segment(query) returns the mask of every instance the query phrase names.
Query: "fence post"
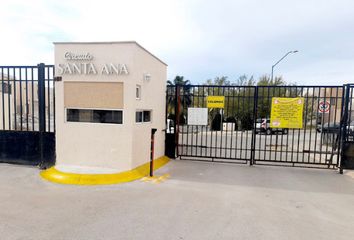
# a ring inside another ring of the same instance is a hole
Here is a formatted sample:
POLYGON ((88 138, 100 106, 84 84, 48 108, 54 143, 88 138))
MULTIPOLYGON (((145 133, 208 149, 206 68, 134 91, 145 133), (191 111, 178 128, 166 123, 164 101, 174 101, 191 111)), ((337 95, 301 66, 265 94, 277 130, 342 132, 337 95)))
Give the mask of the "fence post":
POLYGON ((342 118, 340 122, 340 128, 339 139, 340 137, 339 143, 338 150, 341 157, 340 162, 339 168, 340 174, 343 174, 343 163, 344 157, 343 148, 345 147, 344 144, 345 140, 346 140, 348 120, 348 108, 350 97, 350 85, 348 84, 342 86, 345 93, 343 93, 344 99, 344 101, 342 101, 342 104, 344 104, 344 107, 342 107, 343 113, 341 114, 342 116, 342 118))
POLYGON ((38 99, 39 119, 39 131, 41 132, 45 132, 46 128, 46 124, 45 117, 46 119, 45 106, 45 64, 43 63, 41 63, 37 65, 38 67, 38 99))
POLYGON ((179 149, 178 145, 179 141, 179 127, 180 123, 179 122, 180 118, 179 113, 180 115, 180 90, 179 85, 174 85, 176 86, 175 99, 175 130, 174 128, 175 135, 175 139, 176 153, 176 157, 180 156, 179 155, 179 149))
POLYGON ((155 134, 157 130, 156 128, 152 128, 151 131, 151 141, 150 158, 150 177, 153 177, 154 166, 153 162, 154 164, 154 143, 155 139, 154 141, 155 134))
POLYGON ((45 117, 46 119, 45 102, 45 63, 41 63, 37 65, 38 69, 38 106, 39 126, 39 138, 40 158, 40 166, 42 167, 44 164, 44 152, 43 139, 43 135, 46 130, 46 124, 45 117))
POLYGON ((258 86, 255 86, 254 91, 254 100, 253 117, 253 128, 252 135, 251 152, 251 158, 250 163, 251 167, 254 163, 255 161, 255 153, 256 135, 256 125, 257 119, 258 101, 258 86))

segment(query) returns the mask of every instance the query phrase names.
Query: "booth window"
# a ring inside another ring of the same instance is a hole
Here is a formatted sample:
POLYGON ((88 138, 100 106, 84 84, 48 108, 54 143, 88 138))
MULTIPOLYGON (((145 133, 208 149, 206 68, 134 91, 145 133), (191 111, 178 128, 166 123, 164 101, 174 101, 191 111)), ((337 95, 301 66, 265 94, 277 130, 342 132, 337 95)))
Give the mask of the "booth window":
POLYGON ((83 109, 67 109, 67 121, 70 122, 80 122, 101 123, 107 123, 118 124, 122 124, 123 120, 123 112, 120 110, 103 110, 83 109))
POLYGON ((151 111, 149 110, 146 110, 142 111, 136 111, 136 121, 137 123, 144 122, 151 122, 151 111))
POLYGON ((136 85, 136 99, 139 100, 141 99, 141 86, 140 85, 136 85))

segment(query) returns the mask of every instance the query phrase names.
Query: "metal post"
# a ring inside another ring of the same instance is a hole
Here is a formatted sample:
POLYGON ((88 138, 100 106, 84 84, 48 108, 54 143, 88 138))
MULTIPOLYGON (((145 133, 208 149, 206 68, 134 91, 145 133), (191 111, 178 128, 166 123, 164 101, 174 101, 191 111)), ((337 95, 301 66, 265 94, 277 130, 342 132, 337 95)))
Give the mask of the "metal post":
POLYGON ((43 167, 44 163, 44 152, 43 139, 43 135, 46 129, 45 123, 46 125, 45 117, 46 119, 45 102, 45 63, 41 63, 37 65, 38 69, 38 106, 39 126, 39 137, 40 157, 40 166, 43 167))
POLYGON ((179 118, 180 110, 180 89, 179 85, 176 85, 175 104, 175 119, 176 117, 175 126, 175 137, 176 155, 178 158, 179 154, 179 149, 178 145, 179 141, 179 125, 180 116, 179 118))
POLYGON ((153 175, 153 170, 154 166, 153 168, 154 152, 154 138, 155 132, 158 130, 154 128, 152 129, 151 130, 151 144, 150 159, 150 177, 154 176, 153 175))
POLYGON ((255 153, 256 135, 256 125, 257 119, 258 101, 258 86, 255 86, 254 91, 254 99, 253 116, 253 124, 254 124, 252 133, 251 152, 251 156, 250 165, 251 167, 254 163, 255 161, 255 153))
POLYGON ((299 51, 295 50, 294 51, 290 51, 288 52, 280 59, 273 65, 272 65, 271 80, 273 80, 273 77, 274 67, 278 64, 291 53, 296 53, 299 51))
POLYGON ((37 65, 38 67, 38 99, 39 119, 39 131, 41 132, 45 132, 46 128, 46 124, 45 117, 46 119, 45 102, 45 64, 43 63, 41 63, 37 65))
POLYGON ((348 120, 348 108, 350 96, 350 89, 351 89, 349 84, 343 86, 343 87, 345 90, 344 105, 344 109, 343 107, 341 108, 345 111, 342 114, 342 118, 340 124, 340 140, 339 142, 340 148, 338 148, 338 151, 340 151, 341 158, 340 162, 339 169, 340 174, 343 174, 343 167, 344 153, 343 155, 344 142, 346 141, 346 137, 348 120))
POLYGON ((275 65, 272 66, 271 77, 271 81, 273 81, 273 74, 275 65))

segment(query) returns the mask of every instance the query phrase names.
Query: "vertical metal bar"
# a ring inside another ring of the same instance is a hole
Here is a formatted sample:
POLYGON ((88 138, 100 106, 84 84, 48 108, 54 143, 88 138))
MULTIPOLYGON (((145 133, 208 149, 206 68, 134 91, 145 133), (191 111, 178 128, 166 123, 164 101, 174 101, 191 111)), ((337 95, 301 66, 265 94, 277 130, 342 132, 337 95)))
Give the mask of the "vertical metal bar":
MULTIPOLYGON (((329 121, 331 121, 332 103, 332 87, 329 88, 330 92, 329 101, 330 104, 328 116, 329 121)), ((330 142, 332 145, 333 147, 333 143, 335 142, 336 135, 340 134, 338 133, 340 132, 336 133, 332 132, 330 136, 330 142)), ((325 164, 327 161, 327 155, 329 143, 328 140, 326 143, 324 156, 325 158, 325 164)), ((334 118, 333 120, 334 128, 335 129, 337 125, 334 118)), ((327 92, 326 90, 326 93, 324 101, 326 102, 327 92)), ((322 156, 320 158, 322 161, 322 156)), ((329 168, 329 165, 328 166, 329 168)))
POLYGON ((45 117, 46 119, 45 104, 45 67, 43 63, 40 63, 38 66, 38 94, 39 114, 39 131, 41 132, 45 132, 46 130, 46 124, 45 117))
MULTIPOLYGON (((34 93, 34 69, 32 66, 31 71, 31 93, 32 97, 31 99, 32 115, 32 131, 35 131, 35 126, 34 124, 35 120, 34 103, 34 98, 35 100, 34 93)), ((37 82, 37 87, 38 85, 38 80, 37 82)), ((37 93, 38 95, 38 92, 37 93)))
POLYGON ((45 68, 47 75, 47 82, 48 86, 47 93, 48 97, 47 95, 48 102, 47 103, 47 107, 48 115, 47 113, 48 121, 48 132, 50 132, 50 108, 51 110, 50 103, 50 78, 49 67, 45 66, 45 68))
POLYGON ((38 69, 38 92, 39 122, 39 129, 40 153, 41 165, 44 164, 44 143, 43 136, 46 130, 46 123, 45 119, 46 115, 45 110, 45 64, 41 63, 37 65, 38 69))
MULTIPOLYGON (((165 145, 164 143, 165 149, 165 155, 168 155, 166 154, 167 144, 167 134, 170 130, 170 128, 168 122, 170 121, 167 121, 168 117, 168 112, 169 100, 168 102, 169 96, 169 87, 167 84, 165 94, 165 118, 164 116, 165 124, 164 122, 165 126, 165 145)), ((55 83, 53 80, 53 85, 54 87, 55 83)), ((54 93, 53 96, 54 98, 54 93)))
MULTIPOLYGON (((212 144, 213 144, 213 127, 214 126, 212 126, 211 137, 211 143, 212 149, 212 153, 215 153, 210 155, 215 155, 211 157, 214 157, 216 156, 217 147, 217 144, 215 144, 215 151, 213 151, 214 148, 212 144)), ((212 96, 216 95, 215 94, 215 87, 212 87, 212 96)), ((212 118, 212 122, 211 126, 212 124, 213 125, 213 119, 212 118)), ((216 139, 217 137, 217 132, 216 134, 216 139)), ((217 138, 215 142, 217 143, 217 138)))
POLYGON ((14 100, 14 130, 17 130, 17 112, 16 105, 17 107, 16 100, 17 96, 16 92, 17 86, 16 81, 16 77, 15 66, 13 69, 13 74, 14 90, 13 96, 14 100))
MULTIPOLYGON (((209 157, 212 157, 213 151, 213 144, 212 146, 213 141, 212 137, 213 135, 213 131, 212 126, 213 120, 211 114, 210 116, 210 120, 209 118, 209 113, 212 113, 211 111, 209 112, 209 107, 208 110, 208 118, 210 121, 210 127, 209 125, 210 135, 210 152, 209 157)), ((211 94, 211 91, 210 86, 208 86, 207 95, 208 96, 212 95, 211 94)), ((206 100, 207 102, 207 99, 206 100)))
POLYGON ((344 101, 345 99, 344 108, 343 118, 340 124, 340 133, 341 137, 340 139, 341 147, 340 151, 341 159, 339 167, 340 171, 340 174, 343 174, 343 160, 345 160, 343 150, 344 142, 346 137, 346 133, 348 116, 348 108, 350 96, 350 90, 351 88, 349 84, 342 87, 344 88, 343 91, 345 88, 345 94, 344 101))
MULTIPOLYGON (((308 139, 306 134, 307 130, 308 113, 309 97, 309 87, 307 87, 306 90, 306 97, 304 97, 304 104, 306 104, 305 108, 305 112, 304 123, 305 124, 303 134, 303 139, 302 156, 302 162, 305 162, 305 154, 304 149, 306 142, 307 138, 308 139)), ((313 108, 312 106, 311 109, 313 108)), ((310 131, 311 133, 311 128, 310 131)))
MULTIPOLYGON (((353 96, 353 89, 352 85, 347 86, 350 88, 349 104, 349 112, 347 113, 352 113, 353 109, 353 102, 351 101, 353 96)), ((351 114, 348 114, 348 117, 347 126, 351 126, 350 125, 352 121, 351 114)), ((348 131, 348 128, 347 129, 348 131)))
POLYGON ((232 128, 230 139, 230 151, 229 158, 232 159, 233 157, 233 152, 236 152, 235 148, 233 148, 233 141, 234 134, 235 132, 237 138, 237 130, 236 128, 237 122, 235 114, 234 104, 235 98, 235 88, 237 88, 233 86, 231 89, 232 89, 232 96, 230 96, 232 100, 231 108, 231 115, 235 121, 234 128, 233 130, 232 128))
MULTIPOLYGON (((243 159, 242 155, 245 151, 242 150, 247 147, 248 141, 248 133, 242 129, 241 134, 241 138, 240 155, 240 159, 243 159), (246 140, 245 138, 246 142, 245 145, 243 144, 244 134, 246 134, 246 140)), ((246 89, 244 86, 242 89, 243 95, 240 94, 240 97, 242 97, 242 115, 243 115, 245 120, 247 120, 247 118, 245 116, 245 101, 246 93, 246 89)))
POLYGON ((256 136, 256 123, 258 106, 258 86, 255 86, 254 89, 254 98, 253 119, 254 119, 253 124, 254 124, 253 128, 252 137, 251 152, 251 156, 250 165, 256 164, 255 163, 255 154, 256 136))
MULTIPOLYGON (((270 138, 269 141, 270 141, 269 146, 269 152, 266 149, 267 139, 266 137, 265 143, 265 147, 264 160, 268 160, 272 160, 272 153, 273 153, 272 149, 273 141, 272 142, 273 136, 273 131, 271 131, 271 133, 269 137, 270 138), (269 157, 270 158, 266 159, 267 153, 269 153, 268 155, 269 157)), ((270 114, 272 105, 272 99, 270 95, 270 88, 274 89, 277 87, 273 86, 267 86, 267 100, 268 114, 270 114)), ((276 141, 274 154, 276 155, 277 153, 278 142, 276 141)), ((270 115, 268 116, 266 116, 266 122, 270 119, 270 115)), ((270 128, 270 124, 269 122, 269 126, 266 124, 267 128, 269 127, 270 128)), ((278 136, 276 136, 276 139, 278 139, 278 136)), ((276 134, 278 133, 276 132, 275 132, 276 134)))
MULTIPOLYGON (((202 88, 201 93, 199 89, 198 92, 199 98, 201 98, 201 103, 200 107, 204 108, 205 107, 204 98, 204 85, 200 88, 202 88)), ((206 140, 207 131, 206 133, 205 131, 205 138, 203 138, 203 133, 206 129, 205 126, 201 126, 202 133, 201 140, 203 146, 203 139, 206 140)), ((206 155, 206 150, 207 152, 206 148, 201 148, 203 149, 202 154, 203 157, 207 156, 206 155)), ((205 146, 207 146, 207 145, 204 141, 205 146)))
MULTIPOLYGON (((289 141, 289 137, 290 129, 288 129, 288 133, 284 138, 283 134, 280 137, 280 141, 282 146, 283 145, 284 139, 285 137, 286 139, 285 154, 285 158, 284 162, 287 162, 288 160, 289 141)), ((288 97, 286 96, 291 97, 291 87, 288 87, 284 86, 283 89, 283 95, 281 92, 281 87, 279 87, 279 96, 288 97), (289 92, 289 95, 286 94, 289 92)), ((283 159, 283 146, 280 147, 280 161, 284 160, 283 159)), ((293 133, 294 135, 294 132, 293 133)))
MULTIPOLYGON (((224 110, 224 108, 223 108, 219 111, 221 111, 221 117, 220 132, 220 156, 218 157, 222 157, 222 153, 223 147, 222 142, 223 144, 223 117, 225 113, 224 110)), ((226 88, 222 87, 222 95, 225 96, 225 89, 226 88)))
MULTIPOLYGON (((193 154, 193 134, 191 138, 191 143, 189 146, 189 135, 190 135, 189 130, 189 125, 185 126, 182 125, 181 138, 181 155, 190 155, 192 156, 193 154), (189 154, 189 147, 191 145, 190 149, 191 151, 191 153, 189 154), (185 130, 186 127, 187 131, 187 133, 185 130), (186 133, 186 137, 185 136, 186 133)), ((182 117, 183 117, 184 109, 184 104, 186 96, 185 95, 185 89, 183 85, 181 85, 181 87, 179 90, 180 97, 179 98, 180 100, 178 101, 182 102, 182 111, 180 112, 182 117), (182 96, 183 101, 181 101, 181 94, 182 96), (181 92, 181 88, 182 90, 182 95, 181 92)), ((178 116, 179 121, 180 120, 180 116, 178 116)))
MULTIPOLYGON (((5 94, 4 85, 4 68, 1 68, 1 76, 2 92, 2 115, 3 123, 2 130, 5 130, 5 105, 4 100, 5 102, 4 92, 5 94)), ((9 86, 7 86, 7 91, 9 95, 9 86)))
POLYGON ((23 118, 22 120, 23 114, 23 109, 22 96, 23 98, 22 93, 22 69, 20 66, 19 71, 19 85, 20 91, 19 89, 20 101, 20 129, 22 132, 23 128, 23 118))
POLYGON ((26 94, 26 102, 25 100, 26 104, 26 131, 30 130, 29 129, 29 120, 28 122, 29 115, 29 111, 28 96, 28 69, 26 66, 25 71, 25 78, 26 94))
MULTIPOLYGON (((291 161, 293 164, 294 160, 293 158, 294 152, 294 140, 295 134, 295 130, 293 127, 292 132, 292 138, 291 143, 292 141, 291 146, 291 161)), ((295 92, 293 96, 290 97, 296 97, 297 95, 297 87, 295 87, 295 92)), ((292 88, 289 89, 292 90, 292 88)))
MULTIPOLYGON (((265 86, 267 87, 263 87, 263 99, 264 99, 267 112, 267 116, 265 116, 266 120, 266 128, 268 128, 269 127, 268 122, 268 120, 270 116, 269 115, 268 116, 269 112, 268 110, 270 109, 269 94, 267 94, 267 89, 269 92, 269 86, 265 86)), ((263 159, 264 160, 266 160, 266 156, 267 152, 268 152, 267 147, 268 136, 266 135, 264 142, 263 159)), ((272 150, 270 145, 270 149, 269 152, 273 151, 272 150)), ((270 136, 270 138, 272 134, 271 132, 270 136)))
MULTIPOLYGON (((212 151, 212 147, 211 142, 209 147, 208 143, 208 139, 209 137, 207 136, 211 136, 211 132, 212 132, 210 128, 210 127, 212 124, 211 118, 210 120, 209 117, 209 108, 207 108, 208 113, 208 125, 205 127, 207 128, 206 143, 207 148, 209 151, 209 157, 211 157, 212 151), (207 133, 210 131, 210 134, 207 133)), ((206 105, 204 106, 208 107, 207 106, 206 100, 207 102, 207 97, 208 96, 210 91, 210 87, 208 85, 206 94, 204 92, 204 102, 206 105), (205 98, 205 95, 208 95, 206 96, 205 98)))
POLYGON ((151 131, 151 138, 150 155, 150 177, 153 177, 154 163, 154 137, 157 130, 156 128, 152 128, 151 131))
MULTIPOLYGON (((317 141, 317 129, 315 132, 314 152, 313 159, 314 157, 313 163, 316 163, 316 157, 317 141)), ((318 104, 321 99, 321 87, 317 88, 319 89, 318 104)), ((318 117, 318 105, 317 103, 316 116, 316 125, 317 127, 318 117)), ((320 145, 323 145, 322 144, 322 139, 323 133, 321 130, 321 136, 320 145)), ((324 96, 326 93, 326 89, 324 86, 324 96)), ((322 122, 322 127, 323 125, 323 121, 322 122)), ((320 146, 320 150, 321 150, 321 146, 320 146)), ((323 117, 321 118, 323 119, 323 117)))
MULTIPOLYGON (((176 85, 175 102, 175 133, 176 151, 176 155, 178 158, 179 154, 179 122, 180 104, 180 92, 179 85, 176 85)), ((183 149, 183 145, 182 143, 182 147, 183 149)))
POLYGON ((54 73, 55 69, 52 65, 51 70, 52 68, 52 72, 53 80, 52 78, 53 84, 53 120, 54 126, 53 124, 54 128, 53 131, 56 132, 56 103, 55 99, 56 101, 55 94, 56 96, 55 92, 56 92, 54 76, 55 72, 54 73))
MULTIPOLYGON (((242 146, 243 134, 243 120, 245 120, 241 118, 241 130, 240 137, 239 139, 239 134, 237 131, 236 136, 235 142, 236 148, 239 151, 235 152, 235 158, 237 158, 237 153, 237 152, 239 153, 239 157, 238 158, 241 159, 242 155, 242 147, 239 147, 239 145, 242 146)), ((240 86, 238 87, 237 104, 237 114, 238 116, 242 116, 242 112, 240 115, 241 108, 240 107, 240 103, 242 95, 243 88, 240 86)))
MULTIPOLYGON (((8 107, 8 128, 9 126, 8 130, 12 130, 11 127, 11 99, 10 95, 13 94, 12 95, 14 94, 11 87, 10 82, 10 70, 8 66, 7 68, 7 75, 8 91, 9 91, 8 96, 8 105, 7 103, 8 107), (11 94, 10 93, 11 90, 11 94)), ((15 85, 13 84, 12 84, 13 86, 15 85)))
MULTIPOLYGON (((333 165, 333 159, 335 147, 338 152, 338 146, 340 138, 339 136, 340 134, 340 126, 339 127, 339 132, 338 132, 335 140, 333 141, 336 141, 332 144, 331 151, 330 164, 333 165)), ((334 103, 335 101, 335 109, 334 116, 335 122, 337 118, 338 104, 338 89, 340 88, 336 87, 336 93, 334 103)), ((340 121, 339 124, 340 125, 340 121)))
MULTIPOLYGON (((302 129, 297 129, 298 135, 297 147, 296 156, 296 162, 299 162, 300 150, 300 141, 301 135, 300 133, 302 129)), ((302 86, 301 88, 300 86, 301 92, 300 94, 296 94, 301 96, 298 97, 302 97, 304 101, 303 95, 304 87, 302 86)), ((303 120, 303 125, 304 123, 305 122, 307 122, 303 120)), ((303 143, 305 140, 306 139, 303 139, 303 143)), ((305 104, 305 101, 302 103, 305 104)), ((302 113, 303 115, 303 112, 302 113)))
MULTIPOLYGON (((247 86, 248 92, 247 103, 247 107, 246 112, 247 110, 247 115, 251 121, 253 121, 252 123, 256 122, 256 118, 257 117, 253 116, 253 111, 250 111, 250 106, 253 109, 252 101, 254 105, 254 88, 249 86, 247 86)), ((245 151, 246 152, 245 155, 247 158, 246 164, 249 159, 251 159, 251 155, 252 151, 249 147, 251 145, 252 145, 252 137, 253 131, 250 131, 248 129, 247 134, 248 136, 250 132, 251 133, 251 137, 250 141, 251 142, 247 141, 245 151), (249 144, 250 142, 250 145, 249 144)), ((252 130, 252 128, 250 129, 252 130)))
MULTIPOLYGON (((194 144, 193 143, 195 152, 194 156, 198 156, 198 134, 199 136, 198 130, 198 126, 194 125, 192 127, 192 137, 194 144), (196 131, 196 134, 194 134, 194 131, 196 131)), ((192 106, 194 106, 194 105, 197 101, 196 102, 195 98, 199 98, 194 95, 196 94, 193 94, 192 101, 192 106)), ((195 87, 192 87, 193 91, 191 92, 195 93, 195 87)), ((189 127, 187 124, 187 128, 189 127)))
MULTIPOLYGON (((260 106, 261 112, 259 116, 255 116, 260 118, 261 122, 259 131, 259 135, 258 148, 258 159, 261 160, 262 156, 261 157, 262 150, 261 152, 262 141, 262 123, 264 116, 262 116, 262 112, 265 105, 264 102, 264 87, 258 87, 257 85, 257 95, 258 93, 257 99, 261 98, 262 99, 262 103, 260 103, 260 106), (259 95, 260 89, 262 89, 262 96, 259 95)), ((263 133, 266 134, 264 131, 263 133)), ((257 103, 258 105, 258 100, 257 103)))
MULTIPOLYGON (((316 90, 314 86, 312 89, 311 108, 310 125, 309 143, 308 148, 309 148, 309 152, 308 156, 307 163, 310 163, 311 153, 311 146, 313 127, 313 113, 316 112, 316 115, 318 115, 318 105, 315 106, 317 106, 316 111, 314 108, 315 103, 314 100, 316 92, 314 91, 316 90)), ((316 123, 316 128, 317 126, 317 121, 316 123)), ((317 131, 317 129, 314 130, 317 131)), ((317 117, 316 118, 317 120, 317 117)))
MULTIPOLYGON (((224 116, 226 119, 229 118, 229 113, 230 97, 230 87, 228 86, 225 88, 227 89, 225 95, 225 104, 227 104, 226 108, 226 112, 225 109, 225 105, 224 108, 224 116)), ((229 146, 228 148, 228 132, 229 134, 228 126, 227 126, 229 122, 226 122, 226 126, 225 147, 224 157, 227 158, 227 152, 228 150, 231 151, 230 148, 229 146)), ((232 124, 231 125, 232 127, 232 124)))

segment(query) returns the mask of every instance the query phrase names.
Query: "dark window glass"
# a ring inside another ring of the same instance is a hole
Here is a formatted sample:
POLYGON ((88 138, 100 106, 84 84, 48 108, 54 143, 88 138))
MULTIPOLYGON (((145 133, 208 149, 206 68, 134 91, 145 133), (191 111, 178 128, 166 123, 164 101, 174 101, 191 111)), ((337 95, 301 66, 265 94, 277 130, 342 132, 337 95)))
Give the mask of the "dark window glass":
POLYGON ((123 114, 123 112, 119 110, 100 110, 78 109, 67 109, 67 121, 72 122, 82 122, 103 123, 107 123, 122 124, 123 114))
POLYGON ((143 111, 143 121, 146 122, 150 122, 151 120, 151 111, 143 111))
POLYGON ((151 111, 137 111, 136 114, 136 121, 137 123, 142 122, 150 122, 151 120, 151 111))
POLYGON ((142 122, 143 120, 143 113, 141 112, 136 112, 136 122, 142 122))
POLYGON ((139 99, 140 99, 141 95, 141 88, 138 84, 136 87, 136 98, 139 99))

